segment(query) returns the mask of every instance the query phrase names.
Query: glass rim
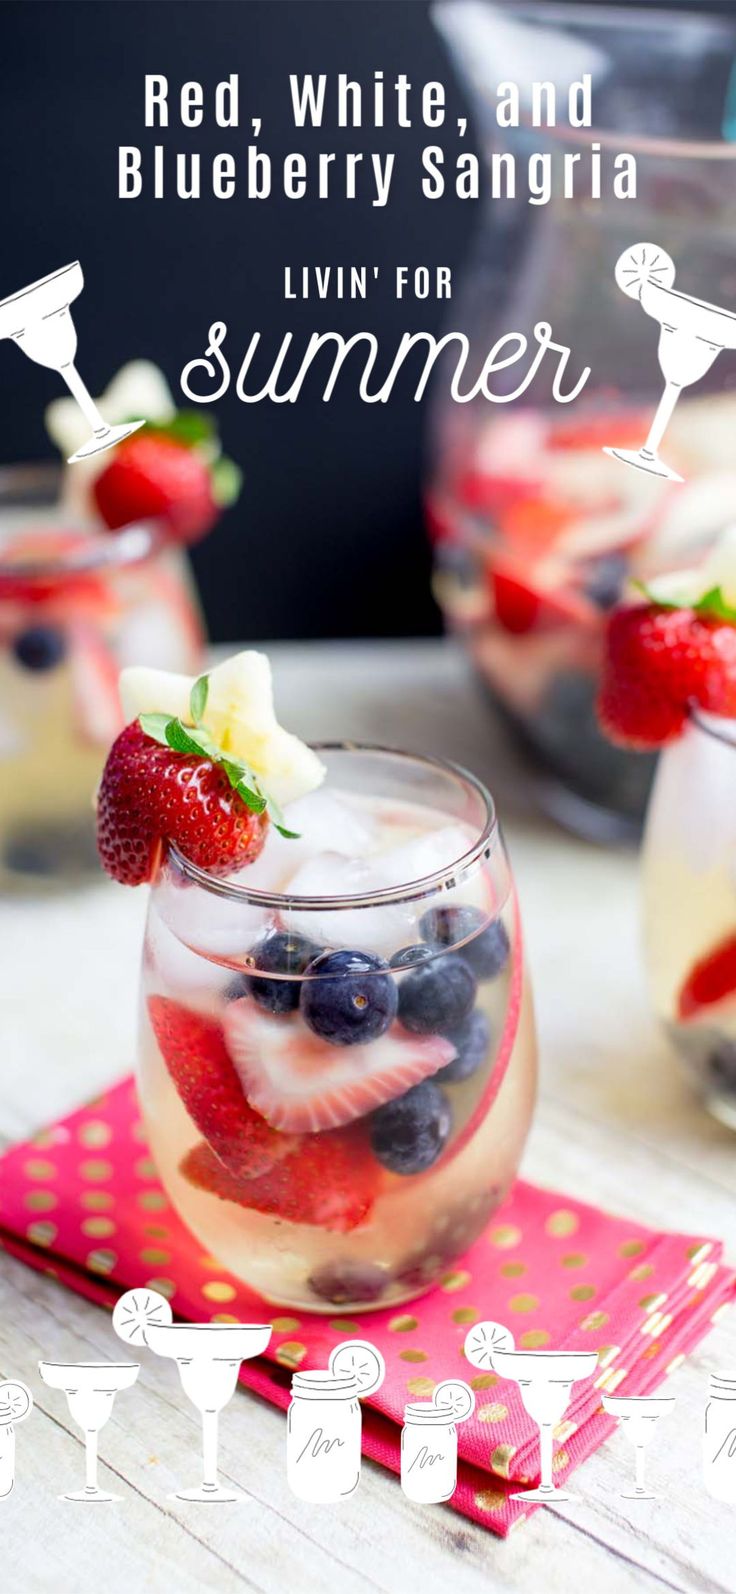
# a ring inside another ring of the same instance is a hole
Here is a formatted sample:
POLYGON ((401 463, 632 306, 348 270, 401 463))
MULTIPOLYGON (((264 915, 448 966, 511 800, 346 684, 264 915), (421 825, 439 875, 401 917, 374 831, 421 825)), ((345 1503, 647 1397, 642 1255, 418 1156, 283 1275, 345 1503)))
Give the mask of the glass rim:
MULTIPOLYGON (((155 520, 133 521, 118 530, 97 529, 93 523, 89 530, 81 515, 70 508, 68 516, 71 528, 83 523, 84 531, 74 548, 38 559, 4 558, 4 540, 0 530, 0 581, 46 582, 61 581, 71 576, 88 574, 100 570, 121 568, 141 563, 163 547, 166 539, 163 529, 155 520)), ((59 485, 63 466, 54 460, 0 465, 0 525, 3 511, 25 511, 32 516, 36 506, 18 495, 49 492, 59 485)), ((55 507, 44 502, 38 505, 39 523, 50 506, 55 507)), ((63 535, 65 527, 61 524, 50 529, 63 535)))
POLYGON ((710 714, 695 705, 691 705, 689 711, 689 719, 703 734, 736 752, 736 718, 729 721, 733 726, 733 735, 729 735, 719 727, 727 721, 722 717, 710 714))
POLYGON ((494 801, 485 784, 463 766, 451 760, 428 754, 416 753, 380 744, 343 741, 319 741, 308 744, 318 754, 341 753, 375 755, 425 767, 452 778, 480 799, 484 812, 484 820, 476 839, 461 856, 428 875, 393 886, 352 894, 302 895, 255 889, 218 877, 190 861, 174 843, 169 843, 166 856, 173 858, 188 880, 215 895, 255 907, 303 912, 319 912, 370 908, 415 901, 444 889, 453 889, 458 882, 490 855, 499 843, 500 831, 494 801))
MULTIPOLYGON (((708 29, 726 45, 731 41, 736 51, 736 31, 730 19, 718 13, 700 13, 695 3, 674 12, 654 9, 643 4, 607 3, 599 5, 571 0, 520 0, 515 10, 521 15, 526 14, 548 24, 573 22, 596 29, 616 24, 625 26, 632 31, 644 27, 669 33, 678 22, 697 24, 703 29, 708 29)), ((533 130, 542 135, 547 134, 553 143, 569 142, 579 144, 600 143, 602 148, 621 148, 624 136, 626 150, 636 154, 693 159, 725 161, 736 160, 736 143, 726 139, 698 139, 656 136, 649 134, 633 134, 609 125, 586 128, 539 128, 533 130)), ((493 9, 502 10, 498 0, 493 0, 493 9)), ((532 127, 525 118, 521 126, 532 127)))

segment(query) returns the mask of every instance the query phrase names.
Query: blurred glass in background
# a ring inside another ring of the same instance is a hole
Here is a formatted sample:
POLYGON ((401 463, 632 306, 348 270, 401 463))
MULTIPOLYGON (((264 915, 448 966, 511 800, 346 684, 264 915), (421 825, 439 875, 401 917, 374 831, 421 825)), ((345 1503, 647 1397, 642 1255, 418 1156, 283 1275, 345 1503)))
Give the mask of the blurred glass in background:
MULTIPOLYGON (((571 348, 568 389, 586 364, 592 375, 573 405, 554 403, 545 366, 523 397, 505 406, 480 399, 463 406, 438 393, 432 419, 427 511, 434 552, 434 589, 449 628, 463 637, 476 670, 535 772, 541 803, 562 822, 595 839, 608 840, 639 833, 654 761, 613 748, 598 733, 594 709, 602 632, 607 614, 627 583, 700 561, 716 536, 736 518, 736 361, 726 351, 679 401, 662 452, 682 483, 651 475, 606 456, 604 446, 638 449, 645 439, 663 388, 657 350, 660 327, 618 291, 613 272, 620 254, 641 239, 666 249, 677 267, 677 288, 736 312, 736 102, 735 93, 736 21, 699 12, 539 4, 500 6, 480 0, 440 0, 432 14, 472 100, 484 162, 481 191, 493 183, 493 155, 505 149, 516 157, 516 197, 487 198, 451 324, 471 339, 469 374, 477 376, 491 346, 506 332, 532 337, 536 322, 550 322, 555 340, 571 348), (592 127, 568 127, 568 85, 591 74, 592 127), (557 126, 532 126, 533 84, 544 80, 558 90, 557 126), (497 84, 510 78, 520 86, 520 127, 497 127, 497 84), (527 204, 529 157, 537 151, 549 160, 550 198, 541 204, 527 204), (614 197, 614 159, 621 150, 636 157, 637 197, 614 197), (573 197, 563 197, 564 159, 575 153, 573 197), (599 159, 601 196, 592 198, 599 159)), ((509 393, 523 372, 513 365, 505 375, 509 393)), ((503 372, 492 383, 503 393, 503 372)))

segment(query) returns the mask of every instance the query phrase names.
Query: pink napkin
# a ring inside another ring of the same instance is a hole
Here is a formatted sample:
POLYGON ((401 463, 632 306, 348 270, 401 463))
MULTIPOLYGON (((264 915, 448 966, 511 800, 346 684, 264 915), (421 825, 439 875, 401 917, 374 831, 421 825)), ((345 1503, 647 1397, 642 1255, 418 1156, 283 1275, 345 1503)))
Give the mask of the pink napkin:
POLYGON ((696 1344, 735 1294, 736 1276, 721 1263, 721 1243, 701 1237, 659 1233, 520 1180, 486 1232, 429 1293, 403 1307, 376 1312, 359 1320, 278 1311, 258 1300, 201 1247, 172 1211, 148 1152, 132 1079, 126 1079, 107 1094, 0 1158, 0 1223, 5 1249, 107 1308, 128 1287, 145 1284, 169 1297, 176 1316, 197 1321, 269 1319, 274 1331, 266 1357, 243 1365, 242 1382, 284 1409, 289 1401, 291 1371, 301 1366, 326 1366, 332 1346, 348 1336, 368 1337, 381 1349, 387 1364, 386 1382, 364 1409, 363 1452, 396 1473, 400 1470, 400 1430, 405 1402, 431 1394, 435 1383, 452 1376, 466 1377, 476 1391, 475 1415, 458 1428, 460 1464, 453 1508, 504 1536, 535 1508, 509 1499, 512 1488, 538 1479, 538 1438, 514 1385, 468 1367, 462 1348, 470 1324, 489 1317, 509 1326, 518 1347, 598 1350, 598 1378, 574 1386, 570 1406, 556 1433, 555 1472, 561 1482, 601 1443, 614 1426, 600 1406, 601 1392, 650 1393, 696 1344))

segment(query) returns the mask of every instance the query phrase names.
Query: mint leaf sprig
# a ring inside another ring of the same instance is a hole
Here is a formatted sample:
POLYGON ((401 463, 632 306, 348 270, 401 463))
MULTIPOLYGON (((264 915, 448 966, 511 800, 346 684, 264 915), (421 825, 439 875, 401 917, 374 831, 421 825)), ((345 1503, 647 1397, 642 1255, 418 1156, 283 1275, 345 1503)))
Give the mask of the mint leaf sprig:
POLYGON ((659 596, 656 591, 645 583, 637 581, 633 584, 649 602, 665 610, 688 609, 701 616, 736 625, 736 607, 728 603, 720 585, 715 586, 704 593, 694 601, 687 602, 683 596, 669 599, 659 596))
POLYGON ((208 700, 209 678, 205 673, 196 680, 190 695, 190 714, 194 725, 186 726, 179 718, 160 713, 144 713, 139 716, 139 723, 145 735, 176 752, 207 758, 224 772, 231 786, 251 812, 258 814, 266 812, 279 833, 286 839, 299 839, 299 833, 286 828, 281 807, 262 785, 257 775, 247 764, 226 754, 213 739, 202 722, 208 700))

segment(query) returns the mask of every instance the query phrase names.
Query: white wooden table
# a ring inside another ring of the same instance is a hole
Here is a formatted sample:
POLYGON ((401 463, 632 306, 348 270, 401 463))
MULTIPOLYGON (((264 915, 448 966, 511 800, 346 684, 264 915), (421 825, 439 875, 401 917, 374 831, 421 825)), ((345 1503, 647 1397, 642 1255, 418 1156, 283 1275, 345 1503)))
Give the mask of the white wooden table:
MULTIPOLYGON (((617 1497, 631 1471, 632 1451, 618 1433, 574 1476, 577 1504, 539 1512, 504 1543, 445 1508, 417 1508, 404 1499, 396 1479, 366 1461, 358 1493, 340 1508, 306 1507, 289 1495, 284 1474, 284 1418, 251 1395, 239 1394, 222 1420, 222 1474, 247 1487, 254 1499, 246 1507, 184 1508, 166 1497, 199 1449, 198 1417, 181 1393, 174 1364, 145 1358, 137 1388, 118 1400, 101 1440, 101 1482, 122 1495, 121 1505, 85 1510, 57 1501, 58 1490, 82 1474, 81 1438, 60 1397, 39 1383, 37 1359, 108 1359, 114 1347, 108 1315, 0 1252, 0 1377, 17 1376, 30 1382, 37 1402, 34 1419, 18 1429, 17 1488, 0 1506, 0 1588, 65 1594, 255 1590, 324 1594, 377 1590, 392 1594, 487 1594, 487 1590, 551 1591, 736 1590, 736 1513, 710 1500, 700 1485, 700 1437, 708 1370, 736 1366, 736 1313, 729 1314, 668 1384, 679 1405, 649 1454, 648 1469, 662 1500, 635 1506, 617 1497)), ((652 1224, 705 1232, 736 1240, 736 1139, 712 1123, 692 1099, 649 1015, 639 956, 636 860, 629 854, 594 850, 523 812, 507 756, 495 747, 485 712, 459 656, 445 643, 279 646, 272 648, 281 718, 305 737, 355 736, 448 755, 472 766, 496 791, 519 885, 536 992, 542 1056, 540 1102, 523 1165, 527 1176, 652 1224)), ((0 1078, 0 1142, 26 1135, 121 1075, 131 1064, 143 896, 102 882, 80 894, 42 904, 14 900, 0 908, 0 992, 3 1008, 0 1078)))

